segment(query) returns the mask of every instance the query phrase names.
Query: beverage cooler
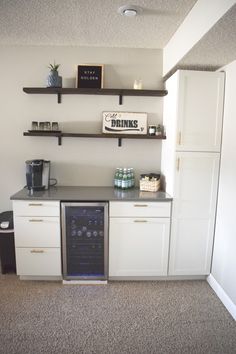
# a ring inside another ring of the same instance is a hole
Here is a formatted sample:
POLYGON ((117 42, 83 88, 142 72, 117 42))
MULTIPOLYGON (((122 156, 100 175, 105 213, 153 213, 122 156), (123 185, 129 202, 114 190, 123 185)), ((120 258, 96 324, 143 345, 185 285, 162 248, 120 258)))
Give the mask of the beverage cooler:
POLYGON ((62 219, 62 244, 63 276, 64 280, 106 280, 108 272, 108 203, 92 203, 86 202, 82 203, 70 202, 61 203, 62 219))

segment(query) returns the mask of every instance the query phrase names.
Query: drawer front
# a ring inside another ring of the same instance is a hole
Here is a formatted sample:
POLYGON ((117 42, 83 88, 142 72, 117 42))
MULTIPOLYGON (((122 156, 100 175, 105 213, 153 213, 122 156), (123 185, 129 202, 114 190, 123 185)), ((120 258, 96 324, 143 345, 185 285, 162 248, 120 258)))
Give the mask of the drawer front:
POLYGON ((31 201, 15 201, 13 202, 13 206, 14 216, 60 216, 60 202, 58 201, 39 201, 33 200, 31 201))
POLYGON ((15 238, 15 246, 18 247, 60 247, 60 217, 22 217, 16 216, 14 220, 15 238))
POLYGON ((17 275, 34 276, 61 276, 61 254, 59 248, 16 248, 16 255, 17 275))
POLYGON ((110 217, 170 217, 171 209, 171 202, 110 202, 110 217))

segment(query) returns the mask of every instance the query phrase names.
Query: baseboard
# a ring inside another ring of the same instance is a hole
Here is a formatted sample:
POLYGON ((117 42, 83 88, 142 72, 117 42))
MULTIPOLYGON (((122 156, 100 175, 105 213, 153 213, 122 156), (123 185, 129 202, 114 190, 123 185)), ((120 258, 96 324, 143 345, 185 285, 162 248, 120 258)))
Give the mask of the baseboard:
POLYGON ((166 281, 185 280, 206 280, 206 276, 204 275, 198 275, 200 276, 194 275, 190 275, 192 276, 109 276, 109 281, 153 281, 166 281))
POLYGON ((49 281, 58 281, 62 280, 62 277, 60 276, 19 276, 19 279, 22 280, 28 280, 49 281))
POLYGON ((207 277, 207 281, 208 283, 214 291, 221 301, 226 308, 234 319, 236 322, 236 306, 229 297, 224 290, 211 274, 207 277))

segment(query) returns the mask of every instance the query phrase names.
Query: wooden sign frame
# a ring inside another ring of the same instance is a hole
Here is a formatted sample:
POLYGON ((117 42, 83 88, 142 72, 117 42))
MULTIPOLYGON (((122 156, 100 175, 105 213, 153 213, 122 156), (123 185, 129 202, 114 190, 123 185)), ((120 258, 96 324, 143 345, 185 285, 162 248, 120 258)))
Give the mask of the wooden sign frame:
POLYGON ((100 89, 103 88, 103 79, 104 65, 102 64, 79 64, 77 70, 77 88, 96 88, 100 89))

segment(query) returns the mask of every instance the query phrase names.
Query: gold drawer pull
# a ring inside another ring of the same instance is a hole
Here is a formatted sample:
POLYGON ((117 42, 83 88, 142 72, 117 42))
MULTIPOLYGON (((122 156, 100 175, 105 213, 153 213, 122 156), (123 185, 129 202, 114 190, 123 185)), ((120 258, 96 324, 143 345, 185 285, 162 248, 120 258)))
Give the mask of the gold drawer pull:
POLYGON ((139 223, 145 223, 149 221, 145 220, 142 220, 136 219, 138 220, 134 220, 134 222, 139 223))
POLYGON ((134 207, 148 207, 148 205, 146 204, 134 204, 134 207))
POLYGON ((181 145, 182 139, 182 135, 180 131, 178 134, 178 145, 181 145))
POLYGON ((43 222, 43 219, 29 219, 29 222, 43 222))
POLYGON ((28 206, 43 206, 43 204, 41 203, 29 203, 28 206))
POLYGON ((176 164, 176 168, 178 172, 180 169, 180 158, 177 158, 176 164))
POLYGON ((34 249, 29 252, 33 253, 44 253, 44 250, 38 250, 34 249))

